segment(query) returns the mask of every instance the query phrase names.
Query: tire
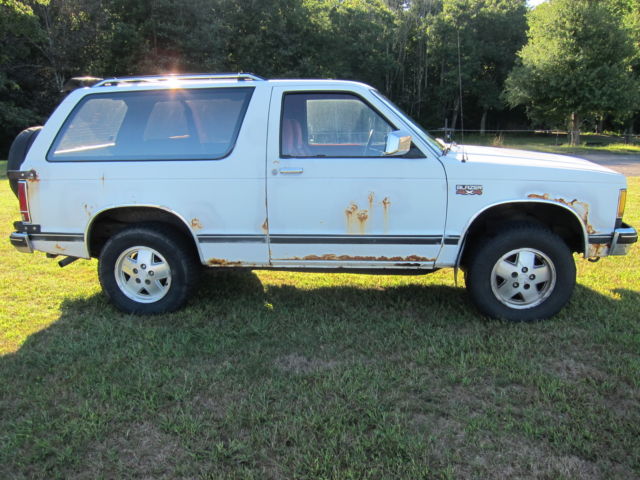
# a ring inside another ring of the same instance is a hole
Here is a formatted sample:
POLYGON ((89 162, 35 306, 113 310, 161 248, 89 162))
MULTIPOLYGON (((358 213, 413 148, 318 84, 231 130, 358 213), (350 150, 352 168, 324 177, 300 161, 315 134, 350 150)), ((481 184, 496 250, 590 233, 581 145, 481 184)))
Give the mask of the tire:
MULTIPOLYGON (((28 128, 19 133, 12 143, 8 154, 7 171, 14 170, 19 170, 26 157, 28 152, 43 126, 37 126, 28 128)), ((18 193, 17 182, 16 180, 10 180, 10 187, 17 198, 18 193)))
POLYGON ((183 236, 172 230, 161 225, 145 224, 127 228, 116 234, 107 241, 100 253, 98 271, 100 282, 106 295, 117 308, 126 313, 139 314, 157 314, 175 311, 184 305, 196 284, 199 273, 199 264, 193 247, 183 236))
POLYGON ((576 281, 576 268, 571 251, 559 236, 542 227, 527 224, 510 227, 497 236, 483 241, 475 250, 468 264, 466 275, 467 289, 472 300, 479 310, 490 317, 503 319, 515 322, 523 322, 546 319, 558 313, 571 297, 576 281))

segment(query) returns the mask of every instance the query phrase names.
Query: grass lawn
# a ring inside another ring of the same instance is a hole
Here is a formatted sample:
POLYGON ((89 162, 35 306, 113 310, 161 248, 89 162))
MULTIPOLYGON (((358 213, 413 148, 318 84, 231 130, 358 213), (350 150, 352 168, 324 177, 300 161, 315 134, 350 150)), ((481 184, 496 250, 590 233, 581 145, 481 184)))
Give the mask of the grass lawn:
POLYGON ((581 135, 581 145, 573 147, 567 144, 567 134, 557 135, 543 133, 523 134, 505 132, 501 136, 493 133, 482 136, 478 134, 466 134, 462 139, 459 134, 455 141, 461 144, 494 146, 564 154, 640 154, 640 139, 636 138, 632 144, 626 144, 618 137, 604 135, 588 134, 581 135))
MULTIPOLYGON (((0 478, 172 478, 323 479, 514 478, 638 478, 640 474, 640 246, 627 257, 602 259, 597 265, 578 259, 579 282, 570 305, 551 321, 515 325, 486 319, 475 312, 461 287, 454 287, 451 270, 422 277, 392 277, 265 272, 208 272, 186 310, 172 314, 141 319, 116 312, 100 294, 95 261, 79 261, 63 269, 40 253, 29 255, 16 253, 6 239, 19 210, 5 180, 0 188, 0 478)), ((640 226, 640 178, 631 178, 626 221, 640 226)))

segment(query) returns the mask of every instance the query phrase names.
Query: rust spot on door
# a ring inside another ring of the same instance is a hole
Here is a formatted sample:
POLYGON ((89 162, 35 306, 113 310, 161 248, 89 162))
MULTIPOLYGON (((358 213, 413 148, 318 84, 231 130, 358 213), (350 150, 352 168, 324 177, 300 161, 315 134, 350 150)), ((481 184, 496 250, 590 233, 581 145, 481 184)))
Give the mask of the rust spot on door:
POLYGON ((198 218, 193 218, 191 221, 191 225, 194 230, 199 230, 203 229, 203 225, 202 224, 198 218))
POLYGON ((346 215, 349 220, 355 212, 359 210, 357 205, 355 203, 351 203, 349 207, 345 210, 345 215, 346 215))
POLYGON ((211 266, 238 266, 242 265, 242 262, 236 261, 230 261, 223 259, 215 258, 211 258, 207 260, 207 264, 211 266))
POLYGON ((67 249, 63 247, 58 243, 56 243, 54 247, 57 250, 61 251, 65 251, 67 249))
POLYGON ((370 192, 368 196, 369 208, 371 211, 373 208, 375 199, 375 195, 374 192, 370 192))
POLYGON ((553 198, 547 193, 541 194, 529 194, 527 197, 531 199, 539 199, 556 202, 569 207, 580 216, 586 228, 588 234, 592 234, 596 232, 595 228, 590 223, 589 218, 590 208, 589 204, 585 202, 581 202, 576 199, 569 201, 563 198, 553 198))
POLYGON ((359 232, 364 235, 366 228, 366 224, 369 217, 368 212, 367 210, 361 210, 357 212, 357 219, 359 223, 359 232))
POLYGON ((269 230, 268 219, 267 220, 266 218, 261 227, 262 230, 265 235, 268 234, 269 230))
POLYGON ((364 234, 366 230, 366 225, 369 218, 369 211, 359 209, 358 205, 352 202, 345 211, 346 222, 347 226, 347 232, 351 234, 356 233, 356 231, 361 234, 364 234))
POLYGON ((391 203, 389 197, 385 197, 382 201, 383 213, 383 224, 384 232, 386 233, 388 232, 389 220, 389 210, 391 203))

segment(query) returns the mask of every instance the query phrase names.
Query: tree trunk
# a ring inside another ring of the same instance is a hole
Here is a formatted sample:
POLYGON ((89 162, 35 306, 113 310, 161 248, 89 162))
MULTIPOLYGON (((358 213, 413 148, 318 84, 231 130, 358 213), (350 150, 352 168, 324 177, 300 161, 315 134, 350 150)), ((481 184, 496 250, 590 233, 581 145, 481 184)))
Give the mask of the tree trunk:
POLYGON ((579 145, 580 141, 580 120, 579 116, 576 112, 572 112, 570 116, 569 123, 569 142, 570 146, 575 146, 579 145))
POLYGON ((603 133, 604 115, 599 115, 597 120, 596 127, 596 132, 597 134, 601 134, 603 133))
POLYGON ((485 135, 486 122, 488 111, 488 109, 484 107, 483 112, 480 124, 480 135, 483 136, 485 135))
POLYGON ((629 121, 624 134, 624 143, 627 144, 632 144, 633 126, 634 122, 632 117, 629 121))

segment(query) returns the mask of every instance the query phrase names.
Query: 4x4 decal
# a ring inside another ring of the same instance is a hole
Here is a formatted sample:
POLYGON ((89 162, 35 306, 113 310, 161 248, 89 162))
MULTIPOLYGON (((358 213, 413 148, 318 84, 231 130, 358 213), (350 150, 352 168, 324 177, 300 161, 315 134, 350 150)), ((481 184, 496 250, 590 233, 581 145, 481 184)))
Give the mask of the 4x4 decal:
POLYGON ((483 185, 456 185, 456 195, 483 195, 483 185))

